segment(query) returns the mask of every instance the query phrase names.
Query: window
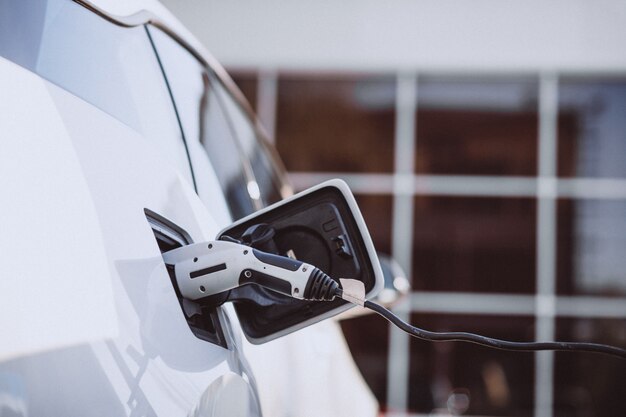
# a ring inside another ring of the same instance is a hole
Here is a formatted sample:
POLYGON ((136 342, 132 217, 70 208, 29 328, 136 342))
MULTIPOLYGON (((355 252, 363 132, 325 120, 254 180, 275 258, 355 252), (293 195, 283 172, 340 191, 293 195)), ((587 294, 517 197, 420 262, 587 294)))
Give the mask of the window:
MULTIPOLYGON (((615 416, 623 413, 623 400, 626 395, 626 385, 622 383, 626 366, 620 361, 607 356, 599 355, 588 355, 581 353, 556 355, 554 367, 554 417, 595 415, 593 416, 615 416)), ((571 318, 558 318, 556 322, 556 334, 559 340, 570 340, 578 342, 591 342, 615 345, 623 347, 626 343, 626 321, 622 318, 613 319, 571 318)))
POLYGON ((249 118, 222 85, 218 83, 214 86, 217 93, 218 93, 231 121, 237 137, 241 143, 242 150, 247 160, 249 160, 258 186, 260 195, 265 204, 270 204, 279 201, 282 197, 280 193, 281 181, 279 177, 273 161, 270 156, 270 152, 266 144, 259 139, 255 130, 249 118))
POLYGON ((505 175, 536 175, 536 166, 538 123, 537 82, 530 79, 507 78, 453 77, 425 77, 420 79, 418 90, 418 108, 416 114, 417 136, 416 169, 418 173, 431 174, 505 175))
POLYGON ((285 160, 288 170, 309 172, 320 171, 331 172, 388 173, 393 171, 394 158, 393 151, 395 108, 395 86, 393 78, 373 76, 353 77, 341 75, 318 76, 311 80, 303 76, 281 75, 279 79, 276 130, 277 149, 285 160))
POLYGON ((216 192, 219 186, 225 195, 232 218, 241 218, 268 203, 280 200, 280 181, 267 150, 258 142, 255 131, 248 117, 235 102, 213 72, 202 64, 179 44, 158 29, 150 28, 149 30, 160 58, 171 89, 186 140, 190 148, 193 167, 198 187, 198 193, 207 206, 217 205, 216 192))
POLYGON ((536 220, 536 204, 533 199, 519 198, 419 196, 415 198, 414 213, 413 252, 413 286, 415 290, 442 291, 462 291, 488 293, 531 293, 535 292, 536 220))
POLYGON ((242 92, 246 98, 248 102, 254 111, 258 113, 257 104, 257 91, 259 87, 259 81, 256 73, 252 72, 240 71, 229 71, 229 74, 232 78, 238 87, 242 92))
POLYGON ((559 199, 557 209, 557 234, 558 242, 557 265, 557 291, 564 295, 588 295, 613 297, 626 295, 626 281, 623 276, 626 266, 623 250, 626 244, 626 201, 618 199, 605 200, 591 199, 559 199))
MULTIPOLYGON (((427 414, 450 415, 511 416, 532 416, 533 398, 533 356, 489 349, 472 344, 452 343, 428 343, 411 337, 410 344, 410 377, 408 387, 409 409, 427 414)), ((534 321, 532 317, 522 316, 498 316, 463 314, 420 314, 411 315, 411 324, 436 331, 459 331, 478 332, 502 339, 529 341, 534 337, 534 321)))
POLYGON ((558 132, 559 148, 558 173, 563 177, 603 177, 622 178, 626 177, 626 166, 622 157, 626 151, 626 78, 621 77, 611 78, 577 78, 567 77, 559 84, 559 127, 558 132))

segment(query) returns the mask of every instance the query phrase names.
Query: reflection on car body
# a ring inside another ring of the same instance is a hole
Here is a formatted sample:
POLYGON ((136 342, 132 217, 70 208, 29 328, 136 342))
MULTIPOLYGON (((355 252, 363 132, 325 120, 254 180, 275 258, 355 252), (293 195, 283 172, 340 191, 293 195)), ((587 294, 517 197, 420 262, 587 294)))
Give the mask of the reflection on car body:
POLYGON ((170 245, 213 239, 219 230, 234 220, 290 194, 282 166, 230 80, 215 62, 162 6, 154 2, 39 0, 30 2, 0 1, 0 127, 4 138, 0 161, 0 188, 4 196, 0 219, 2 258, 1 271, 0 415, 261 415, 260 402, 266 415, 337 415, 357 401, 360 415, 375 414, 376 404, 348 357, 349 353, 335 324, 328 322, 256 349, 241 340, 239 324, 231 306, 218 307, 203 323, 187 323, 160 253, 170 245), (338 371, 337 383, 349 381, 353 399, 341 399, 340 391, 324 382, 338 371), (303 408, 310 389, 334 401, 303 408), (213 337, 222 343, 207 343, 213 337), (311 361, 300 361, 307 354, 311 361))

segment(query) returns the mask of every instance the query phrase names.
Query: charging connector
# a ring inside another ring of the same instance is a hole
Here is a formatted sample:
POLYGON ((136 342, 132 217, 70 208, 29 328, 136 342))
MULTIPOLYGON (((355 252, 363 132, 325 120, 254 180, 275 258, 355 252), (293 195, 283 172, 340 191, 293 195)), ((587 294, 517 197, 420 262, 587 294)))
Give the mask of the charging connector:
POLYGON ((286 257, 267 253, 238 243, 223 241, 213 241, 190 245, 175 249, 163 255, 165 263, 173 266, 178 287, 183 297, 192 300, 197 300, 229 290, 242 285, 255 284, 297 299, 327 301, 333 300, 339 285, 321 270, 309 264, 286 257))

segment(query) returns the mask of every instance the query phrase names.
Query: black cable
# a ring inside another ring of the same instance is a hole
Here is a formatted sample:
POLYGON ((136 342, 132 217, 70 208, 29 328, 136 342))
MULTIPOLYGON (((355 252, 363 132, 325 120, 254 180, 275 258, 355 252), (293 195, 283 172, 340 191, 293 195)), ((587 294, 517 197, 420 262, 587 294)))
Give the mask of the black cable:
POLYGON ((233 243, 242 244, 242 242, 230 236, 226 235, 222 235, 219 239, 220 240, 229 242, 233 243))
MULTIPOLYGON (((402 330, 411 335, 422 340, 439 342, 452 341, 467 342, 497 349, 515 351, 539 351, 546 350, 569 351, 577 351, 601 353, 610 355, 626 359, 626 349, 619 348, 614 346, 593 343, 577 342, 516 342, 497 339, 466 332, 434 332, 425 330, 411 325, 403 321, 390 311, 379 304, 369 301, 365 301, 363 306, 382 316, 402 330)), ((340 298, 342 293, 340 289, 337 294, 340 298)))

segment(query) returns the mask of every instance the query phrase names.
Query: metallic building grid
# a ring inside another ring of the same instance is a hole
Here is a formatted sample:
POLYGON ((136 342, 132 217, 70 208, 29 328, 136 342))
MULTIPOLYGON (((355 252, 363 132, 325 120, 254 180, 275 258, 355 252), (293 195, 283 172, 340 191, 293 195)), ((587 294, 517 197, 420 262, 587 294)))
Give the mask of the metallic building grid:
MULTIPOLYGON (((528 197, 537 199, 536 241, 537 259, 537 292, 533 295, 465 293, 455 292, 415 292, 402 304, 395 307, 396 314, 407 320, 412 312, 454 314, 464 313, 471 314, 523 316, 534 317, 536 324, 535 339, 554 339, 556 318, 626 318, 626 298, 609 298, 593 296, 556 296, 556 203, 558 198, 613 200, 626 199, 626 179, 612 178, 561 178, 557 176, 558 142, 557 131, 559 74, 550 71, 538 74, 539 101, 538 170, 537 176, 491 176, 414 174, 415 156, 420 149, 416 139, 417 126, 414 116, 417 108, 418 84, 418 72, 401 72, 396 75, 396 125, 394 143, 394 172, 389 174, 367 173, 290 172, 289 176, 295 190, 302 190, 328 179, 340 177, 348 183, 355 194, 392 196, 393 200, 392 229, 392 254, 411 278, 412 256, 412 235, 403 231, 412 228, 414 211, 413 197, 418 195, 439 196, 502 197, 528 197)), ((387 386, 388 416, 416 417, 437 416, 433 414, 408 413, 409 353, 409 336, 390 325, 387 386)), ((534 417, 553 417, 554 352, 536 352, 535 361, 534 417)), ((276 71, 260 71, 258 85, 259 111, 273 132, 275 127, 277 78, 276 71)))

